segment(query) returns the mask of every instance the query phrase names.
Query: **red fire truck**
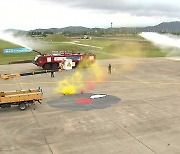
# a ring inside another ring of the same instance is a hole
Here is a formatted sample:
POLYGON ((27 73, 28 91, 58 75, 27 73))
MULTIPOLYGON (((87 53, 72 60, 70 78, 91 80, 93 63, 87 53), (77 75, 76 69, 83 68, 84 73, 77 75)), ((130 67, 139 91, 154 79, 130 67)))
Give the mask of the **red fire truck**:
POLYGON ((69 51, 61 51, 55 54, 37 55, 34 59, 33 63, 38 66, 41 67, 46 70, 52 70, 50 69, 57 70, 60 66, 61 62, 67 59, 71 59, 72 61, 72 66, 75 67, 81 62, 81 61, 86 60, 88 65, 92 64, 94 63, 96 59, 96 55, 95 54, 87 53, 89 54, 76 53, 69 51))

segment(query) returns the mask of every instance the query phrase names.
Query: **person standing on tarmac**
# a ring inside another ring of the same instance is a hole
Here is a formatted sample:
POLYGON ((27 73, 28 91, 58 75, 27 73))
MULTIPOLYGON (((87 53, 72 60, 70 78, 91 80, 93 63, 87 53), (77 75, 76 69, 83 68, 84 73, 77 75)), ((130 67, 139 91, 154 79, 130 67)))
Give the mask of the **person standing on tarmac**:
POLYGON ((51 78, 54 78, 54 74, 55 72, 52 68, 51 73, 51 78))
POLYGON ((111 74, 111 64, 109 64, 108 67, 108 74, 111 74))

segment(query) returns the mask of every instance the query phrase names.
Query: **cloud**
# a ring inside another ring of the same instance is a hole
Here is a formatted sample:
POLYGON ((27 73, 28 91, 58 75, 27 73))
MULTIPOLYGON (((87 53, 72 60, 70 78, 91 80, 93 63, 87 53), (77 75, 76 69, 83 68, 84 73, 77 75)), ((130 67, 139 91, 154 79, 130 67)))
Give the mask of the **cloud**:
POLYGON ((180 20, 180 4, 179 0, 173 0, 169 1, 165 0, 153 0, 149 1, 141 0, 134 0, 130 1, 126 0, 31 0, 27 1, 23 0, 1 0, 0 5, 0 18, 1 20, 0 29, 16 28, 17 29, 26 29, 26 30, 38 28, 63 27, 70 26, 80 26, 78 25, 89 27, 109 27, 112 21, 114 27, 127 26, 146 26, 158 24, 161 22, 176 21, 180 20))
POLYGON ((89 9, 99 11, 105 11, 115 13, 130 13, 131 15, 140 16, 156 16, 175 17, 180 17, 180 2, 177 0, 173 0, 169 1, 165 0, 152 0, 148 2, 149 1, 141 0, 135 0, 131 1, 123 0, 74 0, 38 0, 41 1, 45 1, 54 2, 58 4, 63 4, 67 5, 71 7, 74 7, 82 9, 89 9))

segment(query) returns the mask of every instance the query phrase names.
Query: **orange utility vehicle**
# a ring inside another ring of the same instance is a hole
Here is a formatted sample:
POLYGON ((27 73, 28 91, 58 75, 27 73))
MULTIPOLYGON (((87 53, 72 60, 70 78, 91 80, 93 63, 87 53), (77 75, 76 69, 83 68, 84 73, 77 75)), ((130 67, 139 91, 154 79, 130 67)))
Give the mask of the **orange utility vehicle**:
POLYGON ((42 89, 40 88, 36 89, 22 90, 19 91, 9 92, 0 92, 0 107, 3 108, 9 108, 13 105, 17 105, 18 106, 20 110, 25 110, 28 106, 33 104, 34 106, 35 104, 35 102, 39 102, 41 105, 42 95, 43 97, 42 89))

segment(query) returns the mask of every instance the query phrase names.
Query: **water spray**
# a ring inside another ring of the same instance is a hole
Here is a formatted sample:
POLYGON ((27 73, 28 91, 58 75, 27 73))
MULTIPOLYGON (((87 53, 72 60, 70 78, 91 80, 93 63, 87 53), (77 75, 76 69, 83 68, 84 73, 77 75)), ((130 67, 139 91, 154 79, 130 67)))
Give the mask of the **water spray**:
POLYGON ((164 34, 160 34, 152 32, 144 32, 139 35, 146 39, 157 45, 161 47, 167 47, 165 48, 172 47, 179 48, 180 50, 180 38, 176 37, 172 35, 164 34))
POLYGON ((180 56, 180 38, 176 36, 168 34, 162 34, 151 32, 144 32, 139 35, 148 40, 149 40, 149 41, 163 49, 168 49, 169 51, 170 52, 166 55, 169 56, 180 56))
POLYGON ((12 34, 14 33, 0 31, 0 39, 6 41, 10 42, 14 44, 16 44, 29 49, 32 50, 27 44, 26 42, 25 44, 25 38, 16 37, 12 34))

